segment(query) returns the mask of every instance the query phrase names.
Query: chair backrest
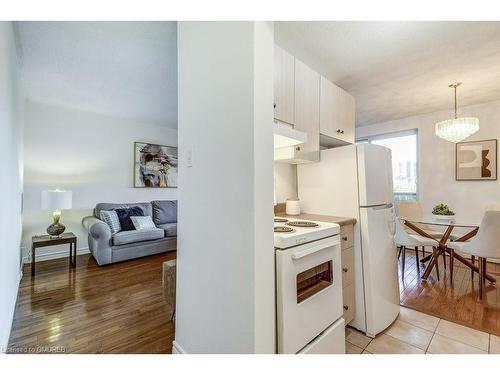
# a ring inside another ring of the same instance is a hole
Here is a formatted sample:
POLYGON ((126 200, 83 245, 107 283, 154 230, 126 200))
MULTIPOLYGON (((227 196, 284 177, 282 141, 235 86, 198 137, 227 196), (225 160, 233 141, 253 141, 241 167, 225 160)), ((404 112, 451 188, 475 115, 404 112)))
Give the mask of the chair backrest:
MULTIPOLYGON (((423 216, 423 210, 421 204, 417 201, 401 201, 397 203, 397 211, 399 217, 405 217, 414 218, 423 216)), ((419 224, 420 228, 425 230, 430 229, 429 225, 423 224, 419 224)), ((409 231, 413 233, 413 231, 409 231)))
POLYGON ((422 216, 423 212, 422 208, 419 202, 417 201, 400 201, 398 202, 397 203, 397 208, 398 216, 401 217, 418 217, 422 216))
POLYGON ((484 215, 477 235, 473 238, 470 244, 471 253, 477 256, 487 258, 495 258, 500 259, 500 210, 487 210, 484 215))
POLYGON ((395 231, 394 240, 396 244, 396 245, 400 246, 401 245, 405 246, 409 241, 408 240, 409 235, 408 234, 403 227, 403 225, 400 220, 396 217, 394 220, 395 224, 395 231))

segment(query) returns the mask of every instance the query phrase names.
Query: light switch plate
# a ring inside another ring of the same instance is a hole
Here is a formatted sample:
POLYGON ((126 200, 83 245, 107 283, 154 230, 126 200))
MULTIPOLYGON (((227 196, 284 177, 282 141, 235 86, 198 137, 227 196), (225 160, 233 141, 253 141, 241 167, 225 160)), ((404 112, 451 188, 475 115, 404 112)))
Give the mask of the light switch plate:
POLYGON ((186 159, 186 164, 188 168, 191 168, 193 165, 193 161, 192 150, 188 150, 187 152, 186 159))

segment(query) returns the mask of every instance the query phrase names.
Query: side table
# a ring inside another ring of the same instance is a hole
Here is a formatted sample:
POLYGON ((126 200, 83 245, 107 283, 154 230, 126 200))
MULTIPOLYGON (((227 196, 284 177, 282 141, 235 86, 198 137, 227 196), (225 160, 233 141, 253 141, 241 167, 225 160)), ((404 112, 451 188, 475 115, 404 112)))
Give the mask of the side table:
POLYGON ((59 238, 53 238, 49 235, 37 236, 33 236, 32 239, 31 267, 31 275, 34 276, 35 274, 35 257, 36 249, 41 247, 54 246, 64 244, 70 244, 69 262, 71 267, 76 268, 76 260, 77 238, 72 232, 68 232, 62 234, 59 238))

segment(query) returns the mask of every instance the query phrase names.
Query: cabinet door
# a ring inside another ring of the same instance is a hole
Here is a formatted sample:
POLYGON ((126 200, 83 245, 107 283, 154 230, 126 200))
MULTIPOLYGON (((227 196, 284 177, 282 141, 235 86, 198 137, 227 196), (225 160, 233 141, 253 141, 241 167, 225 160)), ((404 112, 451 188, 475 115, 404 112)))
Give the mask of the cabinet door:
POLYGON ((355 294, 354 285, 352 284, 342 289, 344 290, 343 291, 343 316, 346 325, 350 323, 353 319, 355 314, 355 294))
POLYGON ((352 285, 354 281, 354 251, 352 247, 341 252, 342 272, 342 284, 343 288, 352 285))
POLYGON ((321 78, 320 105, 320 130, 321 134, 350 143, 354 143, 355 139, 355 104, 354 97, 322 76, 321 78))
POLYGON ((336 96, 335 89, 335 85, 324 77, 321 77, 320 96, 320 133, 335 138, 339 137, 339 132, 337 132, 338 128, 335 128, 336 123, 335 118, 335 100, 336 96))
POLYGON ((294 102, 294 81, 295 61, 294 57, 275 44, 274 53, 274 118, 290 124, 294 124, 294 117, 295 113, 294 102))
POLYGON ((295 58, 295 129, 302 131, 307 133, 308 141, 304 144, 300 145, 300 152, 308 153, 313 152, 319 152, 319 124, 320 90, 320 75, 299 60, 295 58))
POLYGON ((340 106, 339 115, 339 127, 343 132, 341 135, 343 140, 350 143, 355 143, 355 101, 354 97, 344 90, 338 87, 339 91, 339 102, 340 106))

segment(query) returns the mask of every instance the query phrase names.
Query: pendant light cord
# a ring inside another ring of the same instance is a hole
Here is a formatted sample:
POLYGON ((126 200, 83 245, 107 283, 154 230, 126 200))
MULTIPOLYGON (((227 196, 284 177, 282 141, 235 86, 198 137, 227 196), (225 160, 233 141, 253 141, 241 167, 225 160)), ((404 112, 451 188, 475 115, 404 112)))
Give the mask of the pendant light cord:
POLYGON ((455 110, 455 119, 457 119, 457 87, 455 84, 454 89, 454 94, 455 110))
POLYGON ((457 119, 457 87, 461 85, 462 83, 460 82, 456 82, 458 83, 450 84, 449 86, 450 88, 454 88, 454 107, 455 113, 454 118, 457 119))

